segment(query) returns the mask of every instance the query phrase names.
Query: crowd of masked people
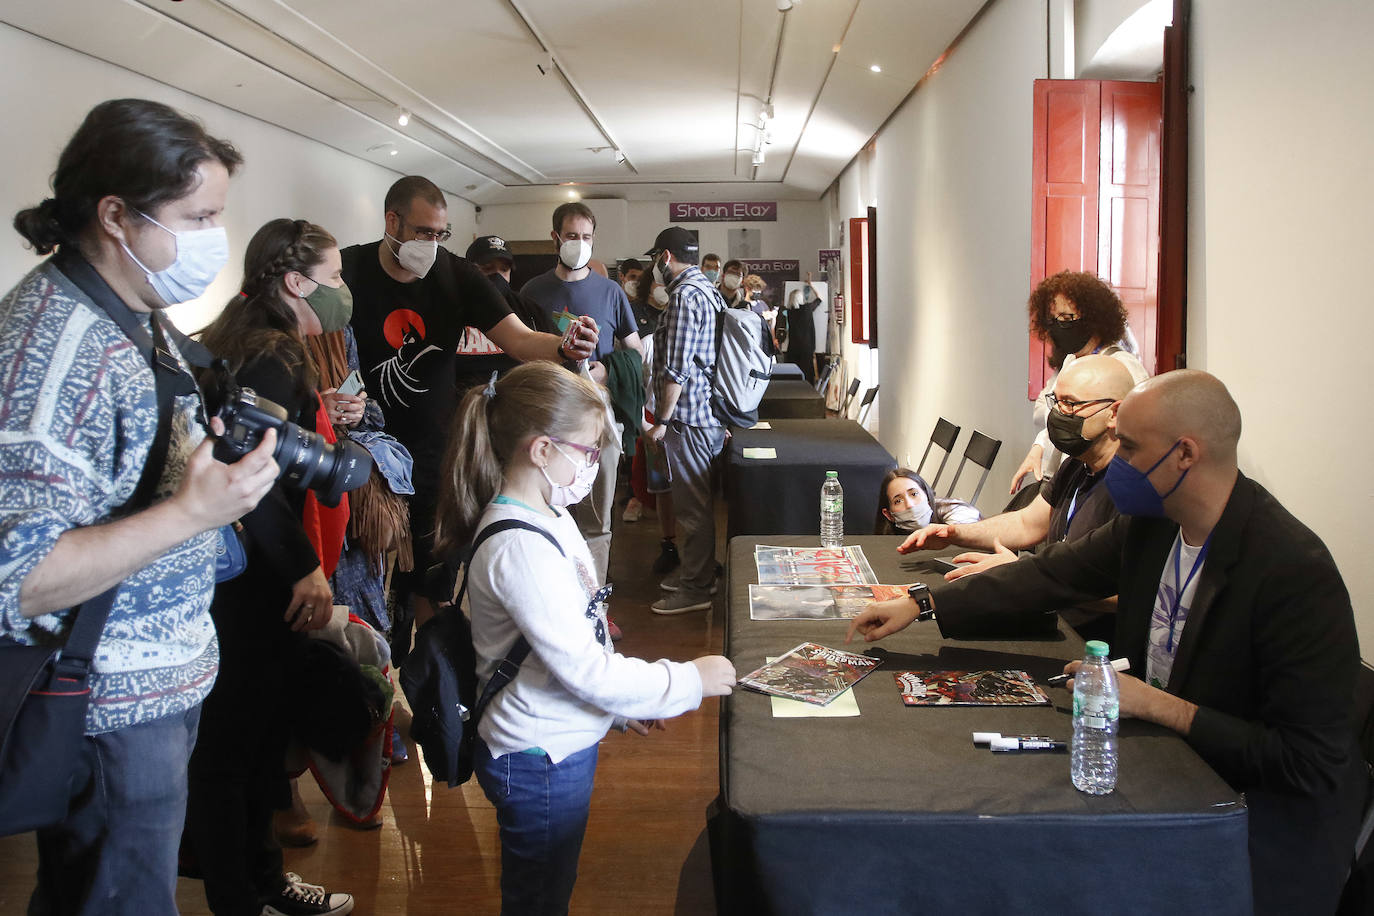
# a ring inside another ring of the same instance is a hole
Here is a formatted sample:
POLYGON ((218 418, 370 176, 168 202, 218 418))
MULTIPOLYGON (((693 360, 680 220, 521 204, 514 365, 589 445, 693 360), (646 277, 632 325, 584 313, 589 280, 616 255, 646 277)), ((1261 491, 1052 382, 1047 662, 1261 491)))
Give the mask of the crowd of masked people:
MULTIPOLYGON (((454 256, 444 194, 422 176, 399 179, 381 201, 382 237, 348 247, 317 223, 285 216, 268 221, 248 240, 238 292, 193 340, 161 317, 166 307, 200 297, 229 263, 222 211, 242 154, 165 104, 127 98, 96 105, 61 152, 48 198, 14 217, 16 231, 44 259, 0 300, 0 638, 13 645, 61 645, 92 600, 113 593, 92 668, 84 738, 71 760, 66 815, 38 829, 38 878, 31 913, 174 913, 177 871, 202 879, 211 911, 223 914, 347 914, 354 900, 284 870, 281 843, 311 843, 317 834, 290 777, 309 768, 352 824, 376 826, 388 767, 407 755, 393 718, 394 677, 416 633, 454 600, 453 562, 466 557, 466 594, 480 683, 515 665, 481 718, 473 768, 501 826, 503 912, 564 913, 573 890, 601 739, 611 727, 647 736, 668 719, 732 691, 736 670, 723 656, 650 662, 617 654, 608 569, 617 480, 629 476, 628 522, 653 509, 661 530, 659 615, 707 610, 718 587, 713 492, 728 431, 710 407, 717 316, 728 307, 770 312, 742 262, 700 254, 694 232, 666 227, 642 257, 615 264, 615 281, 593 256, 597 219, 581 202, 552 211, 556 266, 513 289, 514 254, 502 238, 485 235, 454 256), (302 481, 290 458, 306 443, 334 463, 328 483, 302 481)), ((956 570, 928 596, 872 604, 849 632, 873 641, 932 615, 946 637, 1035 634, 1062 616, 1086 635, 1106 635, 1142 676, 1122 676, 1121 712, 1172 727, 1248 799, 1256 907, 1277 912, 1330 911, 1339 895, 1367 780, 1348 719, 1359 653, 1349 597, 1325 545, 1236 465, 1241 413, 1220 379, 1194 370, 1146 377, 1118 297, 1096 276, 1068 273, 1049 278, 1030 296, 1030 331, 1049 343, 1056 372, 1034 408, 1040 434, 1015 477, 1009 511, 985 519, 971 506, 937 498, 916 472, 897 467, 883 480, 878 528, 906 535, 899 551, 965 546, 956 570)), ((811 289, 790 336, 812 372, 811 289)))

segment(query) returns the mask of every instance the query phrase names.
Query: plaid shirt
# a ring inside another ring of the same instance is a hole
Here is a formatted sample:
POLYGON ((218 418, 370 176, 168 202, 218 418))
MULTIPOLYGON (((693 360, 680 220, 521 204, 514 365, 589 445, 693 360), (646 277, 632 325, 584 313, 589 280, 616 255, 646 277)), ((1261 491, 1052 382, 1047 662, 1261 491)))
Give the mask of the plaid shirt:
POLYGON ((710 401, 716 356, 717 312, 725 307, 723 297, 696 266, 689 266, 668 285, 670 299, 654 332, 654 391, 658 404, 665 404, 665 388, 669 381, 682 385, 682 391, 670 418, 695 427, 718 427, 722 425, 711 410, 710 401))

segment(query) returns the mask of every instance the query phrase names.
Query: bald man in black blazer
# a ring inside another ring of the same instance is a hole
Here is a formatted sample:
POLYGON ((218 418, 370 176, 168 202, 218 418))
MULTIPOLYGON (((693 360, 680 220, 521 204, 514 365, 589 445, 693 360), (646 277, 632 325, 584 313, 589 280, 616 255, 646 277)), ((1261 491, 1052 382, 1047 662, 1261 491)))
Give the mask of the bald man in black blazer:
MULTIPOLYGON (((1119 450, 1106 480, 1123 516, 1076 542, 1052 546, 1035 556, 931 589, 937 623, 946 638, 995 636, 1015 625, 1017 616, 1119 594, 1115 647, 1145 679, 1119 675, 1121 712, 1176 730, 1232 786, 1246 793, 1249 809, 1252 882, 1256 912, 1332 913, 1340 896, 1368 787, 1368 773, 1354 741, 1351 714, 1360 653, 1349 595, 1326 545, 1260 486, 1237 470, 1240 412, 1223 385, 1205 372, 1181 369, 1146 381, 1112 409, 1119 450), (1183 578, 1196 565, 1195 592, 1183 578)), ((919 610, 910 598, 871 604, 849 628, 872 642, 914 621, 919 610)))

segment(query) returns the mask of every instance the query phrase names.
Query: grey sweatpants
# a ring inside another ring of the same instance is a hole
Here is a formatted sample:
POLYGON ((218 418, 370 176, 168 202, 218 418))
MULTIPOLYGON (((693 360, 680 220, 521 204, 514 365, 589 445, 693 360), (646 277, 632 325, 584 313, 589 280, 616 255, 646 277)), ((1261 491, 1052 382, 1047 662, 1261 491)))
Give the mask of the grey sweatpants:
POLYGON ((681 578, 683 590, 705 595, 711 586, 715 572, 715 520, 713 508, 714 485, 726 439, 726 430, 722 427, 694 427, 672 421, 664 438, 674 511, 680 536, 681 578))

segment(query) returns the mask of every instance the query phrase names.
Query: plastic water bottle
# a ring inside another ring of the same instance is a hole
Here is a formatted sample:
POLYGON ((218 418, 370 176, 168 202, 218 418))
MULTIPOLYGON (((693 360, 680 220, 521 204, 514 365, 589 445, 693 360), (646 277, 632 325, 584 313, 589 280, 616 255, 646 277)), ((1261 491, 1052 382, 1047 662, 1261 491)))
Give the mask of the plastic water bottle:
POLYGON ((839 481, 837 471, 826 471, 826 478, 822 487, 820 500, 821 506, 820 533, 822 547, 843 547, 844 523, 844 501, 843 490, 839 481))
POLYGON ((1090 794, 1103 795, 1113 792, 1117 779, 1117 738, 1119 707, 1119 695, 1116 671, 1108 662, 1109 646, 1104 642, 1095 640, 1087 642, 1085 660, 1074 676, 1073 723, 1074 727, 1071 751, 1071 778, 1076 789, 1090 794))

